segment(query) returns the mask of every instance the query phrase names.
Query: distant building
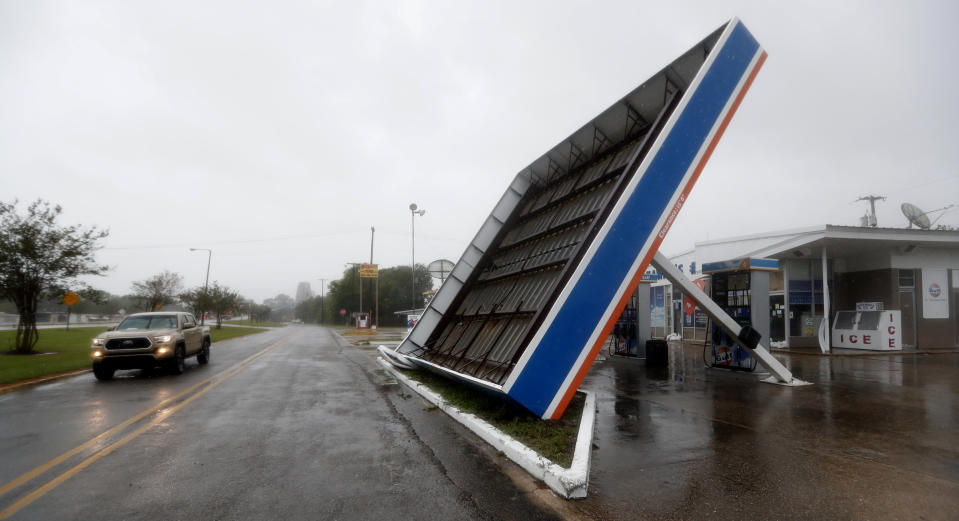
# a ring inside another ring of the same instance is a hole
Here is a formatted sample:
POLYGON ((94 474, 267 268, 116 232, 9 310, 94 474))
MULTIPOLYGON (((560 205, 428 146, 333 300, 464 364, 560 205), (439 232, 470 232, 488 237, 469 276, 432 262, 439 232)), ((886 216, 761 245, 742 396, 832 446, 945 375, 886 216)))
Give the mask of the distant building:
POLYGON ((298 304, 309 299, 313 298, 314 294, 312 290, 309 282, 300 282, 297 287, 295 299, 295 303, 298 304))

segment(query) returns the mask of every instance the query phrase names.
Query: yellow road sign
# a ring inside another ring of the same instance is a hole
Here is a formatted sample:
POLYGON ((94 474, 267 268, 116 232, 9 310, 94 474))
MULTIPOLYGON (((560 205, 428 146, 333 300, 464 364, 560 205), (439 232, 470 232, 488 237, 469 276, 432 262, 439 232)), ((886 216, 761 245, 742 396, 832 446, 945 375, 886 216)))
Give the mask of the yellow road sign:
POLYGON ((360 278, 378 278, 378 264, 360 264, 360 278))
POLYGON ((68 306, 73 306, 76 302, 80 300, 80 297, 72 291, 68 291, 62 298, 63 302, 68 306))

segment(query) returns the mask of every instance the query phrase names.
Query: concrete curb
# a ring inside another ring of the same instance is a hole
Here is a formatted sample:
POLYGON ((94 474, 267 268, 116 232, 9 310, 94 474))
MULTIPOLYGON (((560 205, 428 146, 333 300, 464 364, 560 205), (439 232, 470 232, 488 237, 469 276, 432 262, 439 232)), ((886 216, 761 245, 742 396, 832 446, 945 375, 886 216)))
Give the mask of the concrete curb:
POLYGON ((57 380, 66 378, 90 372, 92 369, 86 368, 57 374, 44 376, 31 379, 14 382, 8 384, 0 385, 0 394, 2 394, 23 388, 42 384, 57 380))
POLYGON ((521 467, 534 477, 542 481, 559 495, 567 499, 583 498, 587 495, 592 443, 595 419, 595 394, 585 390, 586 399, 580 424, 571 467, 568 469, 562 468, 473 414, 465 413, 445 402, 443 398, 425 386, 410 379, 398 371, 382 357, 378 357, 376 361, 398 380, 463 425, 521 467))

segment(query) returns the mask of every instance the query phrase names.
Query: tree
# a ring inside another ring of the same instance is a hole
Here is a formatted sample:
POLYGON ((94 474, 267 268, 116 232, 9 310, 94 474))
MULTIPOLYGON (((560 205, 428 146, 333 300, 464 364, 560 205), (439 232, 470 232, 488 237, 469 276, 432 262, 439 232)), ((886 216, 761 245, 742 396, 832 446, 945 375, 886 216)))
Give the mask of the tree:
POLYGON ((294 301, 290 296, 280 293, 276 297, 264 300, 264 305, 269 306, 272 310, 270 319, 276 321, 287 321, 293 319, 294 301))
POLYGON ((269 321, 272 310, 270 307, 264 304, 253 304, 251 308, 251 320, 254 322, 262 322, 269 321))
POLYGON ((145 311, 154 311, 159 309, 164 305, 172 303, 177 299, 180 290, 182 286, 182 276, 176 273, 165 270, 165 271, 145 280, 134 282, 131 287, 133 291, 133 295, 140 303, 145 311))
POLYGON ((306 323, 318 323, 321 319, 321 307, 324 299, 320 296, 314 296, 316 297, 309 298, 297 304, 295 310, 295 317, 306 323))
POLYGON ((105 291, 92 288, 83 288, 76 292, 81 299, 70 307, 70 312, 79 315, 91 313, 96 309, 105 305, 109 300, 111 295, 105 291))
MULTIPOLYGON (((410 309, 410 293, 411 274, 409 265, 379 269, 379 325, 405 325, 406 320, 405 316, 396 316, 394 312, 410 309)), ((359 310, 359 282, 356 269, 351 267, 344 270, 342 278, 330 282, 325 300, 325 317, 334 317, 332 321, 342 320, 339 314, 341 309, 347 310, 346 323, 353 311, 374 312, 376 306, 372 292, 366 293, 370 284, 364 284, 364 310, 359 310)), ((415 282, 416 307, 424 306, 423 293, 432 288, 432 280, 426 267, 417 263, 415 282)))
POLYGON ((216 328, 221 329, 222 315, 226 312, 232 310, 236 305, 239 295, 238 293, 225 286, 221 286, 215 280, 209 291, 209 298, 210 310, 216 315, 216 328))
POLYGON ((185 291, 178 296, 180 300, 191 312, 195 317, 199 317, 212 307, 210 301, 209 292, 202 287, 198 287, 193 289, 185 291))
POLYGON ((108 266, 95 264, 94 253, 101 248, 100 241, 108 236, 109 232, 95 227, 61 226, 56 222, 62 211, 61 206, 38 199, 27 207, 25 216, 18 213, 16 201, 9 204, 0 202, 0 297, 13 301, 19 315, 14 351, 21 354, 31 354, 39 336, 36 326, 37 301, 40 297, 54 288, 75 285, 77 277, 84 275, 102 275, 108 271, 108 266))

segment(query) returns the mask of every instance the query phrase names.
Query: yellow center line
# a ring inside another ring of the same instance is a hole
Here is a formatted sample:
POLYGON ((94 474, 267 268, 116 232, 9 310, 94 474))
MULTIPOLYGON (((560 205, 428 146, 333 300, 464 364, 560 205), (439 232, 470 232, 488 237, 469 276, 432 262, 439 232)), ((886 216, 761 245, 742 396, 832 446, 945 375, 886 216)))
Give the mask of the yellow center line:
POLYGON ((262 357, 279 347, 288 336, 241 363, 242 365, 220 379, 194 394, 180 403, 158 414, 155 418, 108 446, 102 449, 33 491, 0 512, 0 520, 6 519, 84 469, 159 423, 197 398, 231 378, 262 357))
MULTIPOLYGON (((82 444, 21 475, 0 487, 0 496, 1 496, 33 479, 81 452, 165 407, 178 400, 199 388, 224 375, 224 379, 231 377, 240 369, 244 368, 278 346, 292 336, 294 332, 285 336, 273 344, 226 369, 206 379, 167 399, 102 433, 82 444)), ((5 515, 0 515, 0 519, 4 519, 5 515)), ((219 382, 210 386, 218 385, 219 382)))

